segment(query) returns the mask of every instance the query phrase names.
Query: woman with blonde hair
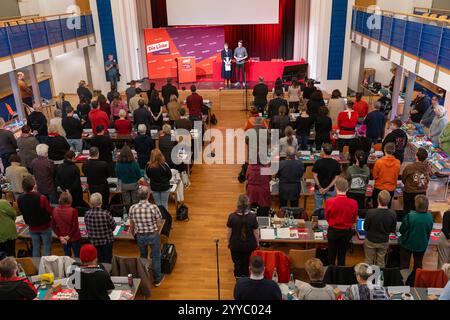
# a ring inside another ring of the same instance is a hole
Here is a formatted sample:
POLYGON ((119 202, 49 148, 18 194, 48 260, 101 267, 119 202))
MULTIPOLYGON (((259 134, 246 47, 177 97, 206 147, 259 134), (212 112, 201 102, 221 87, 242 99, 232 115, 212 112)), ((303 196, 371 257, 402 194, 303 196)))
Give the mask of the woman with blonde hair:
POLYGON ((181 116, 180 114, 181 106, 176 95, 172 95, 171 94, 169 103, 167 105, 168 116, 170 121, 170 124, 173 125, 175 121, 180 120, 181 116))
POLYGON ((147 166, 146 171, 147 176, 150 180, 150 188, 152 192, 153 198, 157 206, 163 206, 168 210, 168 200, 171 186, 170 181, 172 177, 172 173, 170 168, 168 165, 164 156, 159 149, 154 149, 151 154, 150 161, 147 166))

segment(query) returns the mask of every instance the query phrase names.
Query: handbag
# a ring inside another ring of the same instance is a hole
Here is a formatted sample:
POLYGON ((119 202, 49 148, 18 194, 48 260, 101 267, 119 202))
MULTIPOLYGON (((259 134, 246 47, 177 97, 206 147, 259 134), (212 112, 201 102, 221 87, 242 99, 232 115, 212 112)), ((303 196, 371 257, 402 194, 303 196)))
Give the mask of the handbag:
POLYGON ((161 272, 164 274, 171 274, 173 270, 177 260, 177 254, 176 250, 175 245, 171 244, 164 244, 161 250, 161 272))
POLYGON ((177 208, 176 215, 176 220, 179 221, 189 221, 189 210, 188 208, 184 203, 177 208))

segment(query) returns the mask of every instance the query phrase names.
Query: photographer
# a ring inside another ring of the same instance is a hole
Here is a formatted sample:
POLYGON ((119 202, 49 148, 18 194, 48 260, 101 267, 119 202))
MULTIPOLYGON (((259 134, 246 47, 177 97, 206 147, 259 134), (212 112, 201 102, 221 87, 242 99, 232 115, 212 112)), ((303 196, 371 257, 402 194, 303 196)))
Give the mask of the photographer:
POLYGON ((117 62, 112 54, 109 54, 108 57, 107 61, 105 63, 105 70, 107 74, 107 80, 110 82, 111 86, 117 87, 117 82, 121 80, 120 79, 119 67, 117 62))

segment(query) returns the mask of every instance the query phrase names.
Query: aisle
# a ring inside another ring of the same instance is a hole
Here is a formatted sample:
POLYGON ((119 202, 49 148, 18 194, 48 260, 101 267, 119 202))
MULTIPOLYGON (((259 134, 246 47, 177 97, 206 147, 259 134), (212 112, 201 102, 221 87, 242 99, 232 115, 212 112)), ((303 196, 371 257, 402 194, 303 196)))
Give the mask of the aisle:
MULTIPOLYGON (((240 165, 211 165, 195 165, 191 179, 192 187, 185 192, 186 203, 189 208, 190 222, 175 222, 170 238, 170 242, 175 244, 178 252, 178 260, 174 271, 172 275, 167 276, 162 286, 153 291, 152 299, 217 299, 217 289, 216 260, 214 238, 220 238, 219 249, 221 288, 222 299, 232 299, 232 293, 235 282, 231 259, 226 242, 227 232, 226 223, 228 215, 234 208, 238 195, 244 191, 244 187, 238 183, 237 178, 240 169, 240 165)), ((215 128, 223 131, 227 128, 239 128, 243 126, 246 118, 245 113, 228 111, 216 113, 219 123, 215 128)), ((174 215, 174 208, 170 211, 174 215)))

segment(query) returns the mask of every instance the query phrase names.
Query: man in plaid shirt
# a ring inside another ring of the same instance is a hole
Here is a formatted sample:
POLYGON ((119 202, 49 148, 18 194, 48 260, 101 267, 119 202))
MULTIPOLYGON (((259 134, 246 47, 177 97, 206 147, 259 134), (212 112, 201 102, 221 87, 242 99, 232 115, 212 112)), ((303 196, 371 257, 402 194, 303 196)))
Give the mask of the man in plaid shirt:
POLYGON ((148 259, 148 246, 151 247, 152 266, 155 277, 155 286, 159 287, 164 279, 161 273, 161 261, 160 238, 159 231, 162 225, 162 216, 159 208, 148 201, 150 195, 150 191, 148 187, 141 187, 138 191, 138 198, 140 202, 132 206, 129 212, 131 233, 134 234, 141 253, 141 258, 148 259))
POLYGON ((112 257, 114 236, 113 233, 116 227, 115 221, 110 212, 102 209, 102 195, 98 193, 93 193, 90 198, 90 202, 92 209, 88 211, 85 216, 86 231, 91 244, 95 246, 98 252, 98 263, 112 263, 112 257))

